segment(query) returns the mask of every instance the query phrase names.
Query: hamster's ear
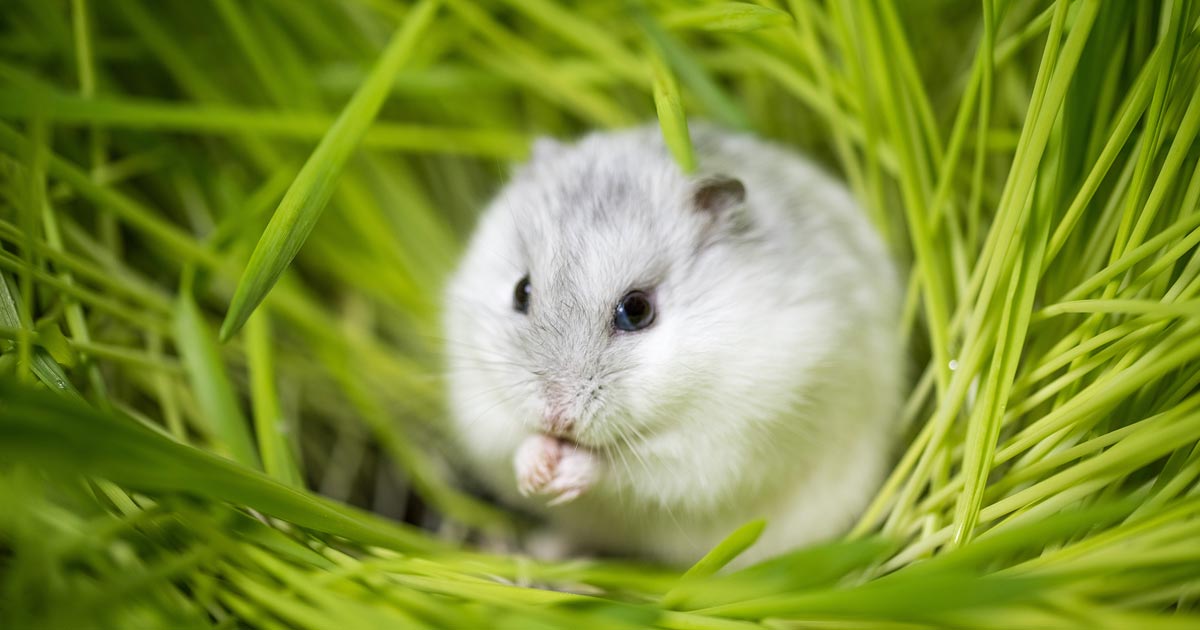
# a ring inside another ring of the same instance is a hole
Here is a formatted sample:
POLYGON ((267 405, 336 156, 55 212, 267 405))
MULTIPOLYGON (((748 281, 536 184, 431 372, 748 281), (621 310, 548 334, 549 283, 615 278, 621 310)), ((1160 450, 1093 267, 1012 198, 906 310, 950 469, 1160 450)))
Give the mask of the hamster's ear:
POLYGON ((694 207, 699 211, 718 217, 732 212, 744 202, 746 193, 743 183, 738 179, 722 175, 717 175, 703 178, 696 184, 692 198, 694 207))
POLYGON ((744 210, 746 191, 742 182, 735 178, 723 175, 714 175, 702 179, 694 184, 691 201, 693 209, 707 219, 704 240, 707 243, 724 235, 745 233, 750 227, 748 214, 744 210))

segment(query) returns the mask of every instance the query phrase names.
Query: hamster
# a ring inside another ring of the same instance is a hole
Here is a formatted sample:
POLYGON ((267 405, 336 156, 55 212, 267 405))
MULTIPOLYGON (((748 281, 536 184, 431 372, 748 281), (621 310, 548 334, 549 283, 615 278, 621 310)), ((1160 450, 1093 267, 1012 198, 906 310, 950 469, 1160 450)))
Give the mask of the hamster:
POLYGON ((571 145, 543 139, 485 211, 444 297, 450 407, 468 466, 506 502, 539 513, 573 550, 640 558, 676 565, 691 564, 737 527, 758 517, 769 523, 758 543, 738 561, 743 564, 847 530, 881 483, 896 438, 904 379, 899 275, 883 242, 843 185, 782 145, 693 123, 691 134, 699 169, 686 175, 673 160, 656 125, 588 135, 571 145))

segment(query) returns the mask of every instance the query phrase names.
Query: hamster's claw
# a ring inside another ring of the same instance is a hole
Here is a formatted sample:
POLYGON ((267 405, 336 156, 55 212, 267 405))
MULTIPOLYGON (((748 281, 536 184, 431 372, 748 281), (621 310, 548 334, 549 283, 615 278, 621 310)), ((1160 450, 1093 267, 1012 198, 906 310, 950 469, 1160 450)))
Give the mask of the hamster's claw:
POLYGON ((546 505, 549 506, 556 506, 568 503, 578 498, 583 491, 583 489, 576 488, 567 491, 548 501, 546 505))
POLYGON ((527 438, 518 448, 514 462, 519 490, 523 496, 549 496, 548 505, 553 506, 565 504, 576 499, 592 485, 595 475, 595 463, 590 453, 574 444, 549 436, 537 435, 527 438))

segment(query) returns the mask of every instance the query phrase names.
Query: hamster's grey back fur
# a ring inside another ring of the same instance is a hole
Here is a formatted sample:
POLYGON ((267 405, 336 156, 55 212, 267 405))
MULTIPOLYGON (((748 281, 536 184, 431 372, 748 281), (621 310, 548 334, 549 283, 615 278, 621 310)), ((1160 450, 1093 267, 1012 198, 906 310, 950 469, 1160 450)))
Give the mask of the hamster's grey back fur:
POLYGON ((570 146, 544 141, 485 212, 447 293, 446 326, 451 406, 470 467, 505 500, 540 513, 575 547, 684 563, 693 561, 735 527, 753 518, 768 518, 768 530, 744 561, 838 534, 859 514, 883 476, 896 431, 903 376, 899 320, 900 283, 884 244, 842 185, 795 152, 759 139, 700 125, 691 129, 699 173, 685 176, 672 159, 656 126, 588 135, 570 146), (613 307, 631 291, 644 291, 654 302, 654 323, 633 333, 613 329, 613 307), (742 186, 715 208, 702 207, 700 189, 734 177, 742 186), (528 277, 528 312, 514 310, 514 287, 528 277), (525 491, 572 501, 552 507, 525 491))

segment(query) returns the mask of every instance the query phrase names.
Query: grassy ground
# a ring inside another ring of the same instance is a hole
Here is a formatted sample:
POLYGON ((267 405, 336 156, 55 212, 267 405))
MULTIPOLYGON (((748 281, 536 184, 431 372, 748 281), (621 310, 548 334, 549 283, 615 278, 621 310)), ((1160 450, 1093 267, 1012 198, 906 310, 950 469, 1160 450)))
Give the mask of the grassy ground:
POLYGON ((1185 628, 1200 625, 1200 120, 1200 2, 994 1, 975 3, 832 0, 746 3, 489 1, 291 0, 11 0, 0 14, 0 579, 0 627, 208 628, 515 627, 1185 628), (565 136, 657 117, 681 165, 691 163, 685 119, 693 115, 781 140, 817 156, 842 175, 911 270, 904 328, 913 349, 915 382, 905 413, 912 441, 868 512, 846 538, 734 574, 716 571, 754 539, 762 523, 750 523, 686 573, 612 562, 541 563, 480 548, 512 535, 515 519, 457 489, 443 427, 437 321, 439 288, 483 202, 537 133, 565 136))

